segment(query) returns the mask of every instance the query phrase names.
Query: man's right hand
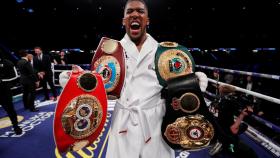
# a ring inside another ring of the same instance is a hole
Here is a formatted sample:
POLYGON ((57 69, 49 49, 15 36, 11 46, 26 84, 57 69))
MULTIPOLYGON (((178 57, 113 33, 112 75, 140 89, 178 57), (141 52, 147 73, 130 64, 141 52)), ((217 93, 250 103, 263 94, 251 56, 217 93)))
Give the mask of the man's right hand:
POLYGON ((43 72, 39 72, 38 75, 39 79, 43 79, 45 74, 45 72, 41 71, 43 72))
POLYGON ((39 81, 38 81, 36 82, 35 83, 37 89, 39 86, 39 81))
POLYGON ((77 73, 83 71, 84 71, 80 66, 76 65, 72 65, 72 71, 64 71, 60 73, 59 78, 59 82, 61 87, 64 88, 70 78, 72 72, 73 73, 77 73))
POLYGON ((80 66, 76 65, 72 65, 72 72, 75 73, 81 72, 84 71, 80 66))
POLYGON ((247 116, 253 113, 253 111, 252 107, 248 106, 246 108, 242 110, 241 114, 245 116, 247 116))
POLYGON ((64 71, 60 73, 59 76, 59 83, 62 88, 64 88, 70 78, 71 72, 72 71, 64 71))

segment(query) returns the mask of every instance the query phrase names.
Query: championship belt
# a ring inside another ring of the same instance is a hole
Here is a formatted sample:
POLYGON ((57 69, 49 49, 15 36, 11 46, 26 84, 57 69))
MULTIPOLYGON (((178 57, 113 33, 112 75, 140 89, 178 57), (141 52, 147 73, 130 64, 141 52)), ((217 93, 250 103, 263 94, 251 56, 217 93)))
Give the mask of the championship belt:
POLYGON ((193 58, 186 47, 180 45, 174 42, 164 42, 160 43, 155 56, 156 73, 160 84, 164 87, 162 91, 162 97, 166 99, 166 113, 163 120, 162 127, 162 136, 169 146, 174 149, 193 150, 197 150, 206 147, 212 139, 214 135, 214 129, 211 122, 208 119, 210 114, 208 110, 200 89, 198 79, 194 73, 195 64, 193 58))
POLYGON ((121 46, 120 42, 115 40, 104 37, 103 37, 100 42, 98 46, 94 56, 92 60, 91 66, 91 70, 95 71, 101 75, 105 86, 106 91, 108 95, 112 95, 118 97, 120 96, 120 93, 124 82, 125 74, 125 59, 123 47, 121 46))
POLYGON ((166 82, 168 79, 175 78, 179 76, 187 75, 188 74, 194 72, 195 65, 193 58, 189 52, 187 48, 174 42, 161 42, 157 50, 155 58, 155 66, 157 77, 159 81, 159 82, 163 87, 167 86, 166 82))
POLYGON ((198 150, 208 146, 214 135, 214 128, 212 124, 212 118, 210 113, 207 108, 201 90, 200 92, 199 82, 197 77, 194 73, 190 73, 190 74, 171 79, 167 81, 167 85, 166 108, 166 113, 163 120, 162 127, 162 134, 164 139, 170 147, 174 149, 193 150, 198 150))
POLYGON ((64 88, 58 101, 55 113, 54 124, 54 135, 55 141, 57 148, 60 152, 76 151, 91 144, 95 140, 96 140, 103 128, 106 120, 107 112, 107 97, 102 78, 99 74, 83 71, 82 72, 72 73, 69 80, 64 88))

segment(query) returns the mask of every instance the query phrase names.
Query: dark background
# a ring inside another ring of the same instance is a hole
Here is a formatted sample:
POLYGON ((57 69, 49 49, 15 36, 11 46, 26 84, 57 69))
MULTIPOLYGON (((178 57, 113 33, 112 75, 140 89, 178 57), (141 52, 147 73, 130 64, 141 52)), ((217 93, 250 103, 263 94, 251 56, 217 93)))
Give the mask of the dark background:
MULTIPOLYGON (((169 40, 177 42, 188 47, 210 48, 225 47, 250 48, 263 47, 279 47, 280 23, 279 25, 280 5, 280 0, 178 0, 147 0, 151 22, 148 32, 159 41, 169 40)), ((69 47, 74 48, 95 49, 102 35, 116 39, 121 39, 125 33, 121 23, 123 15, 123 7, 126 0, 66 0, 62 1, 58 0, 17 0, 15 3, 15 12, 11 15, 10 22, 1 25, 0 36, 0 42, 11 49, 30 48, 39 45, 48 49, 57 49, 69 47)))

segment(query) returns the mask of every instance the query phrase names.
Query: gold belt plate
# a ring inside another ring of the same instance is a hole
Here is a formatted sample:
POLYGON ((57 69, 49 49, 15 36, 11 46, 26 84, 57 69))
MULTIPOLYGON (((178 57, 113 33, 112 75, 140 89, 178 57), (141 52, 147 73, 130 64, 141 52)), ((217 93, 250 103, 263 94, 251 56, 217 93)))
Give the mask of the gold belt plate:
POLYGON ((214 129, 211 123, 202 116, 202 115, 197 114, 195 115, 191 115, 178 118, 176 120, 174 123, 168 125, 164 133, 164 134, 169 142, 174 144, 178 144, 185 149, 190 150, 196 150, 208 146, 214 135, 214 129))
POLYGON ((87 137, 91 135, 99 126, 102 119, 102 114, 103 116, 101 105, 97 98, 91 95, 83 94, 85 95, 82 95, 78 96, 71 100, 65 108, 63 112, 61 120, 62 122, 62 126, 66 134, 70 135, 71 136, 76 139, 82 139, 87 137))
POLYGON ((171 78, 174 78, 180 76, 189 74, 193 72, 192 67, 192 62, 188 55, 181 50, 177 49, 168 49, 160 55, 158 63, 159 73, 162 78, 166 81, 171 78))

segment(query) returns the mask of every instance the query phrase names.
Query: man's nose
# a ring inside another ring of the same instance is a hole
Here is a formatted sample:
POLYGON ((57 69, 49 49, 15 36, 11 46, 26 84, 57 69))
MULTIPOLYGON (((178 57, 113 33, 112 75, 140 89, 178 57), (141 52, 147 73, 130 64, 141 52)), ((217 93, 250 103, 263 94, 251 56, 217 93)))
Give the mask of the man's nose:
POLYGON ((139 12, 136 10, 134 10, 131 14, 132 17, 138 17, 139 16, 139 12))

